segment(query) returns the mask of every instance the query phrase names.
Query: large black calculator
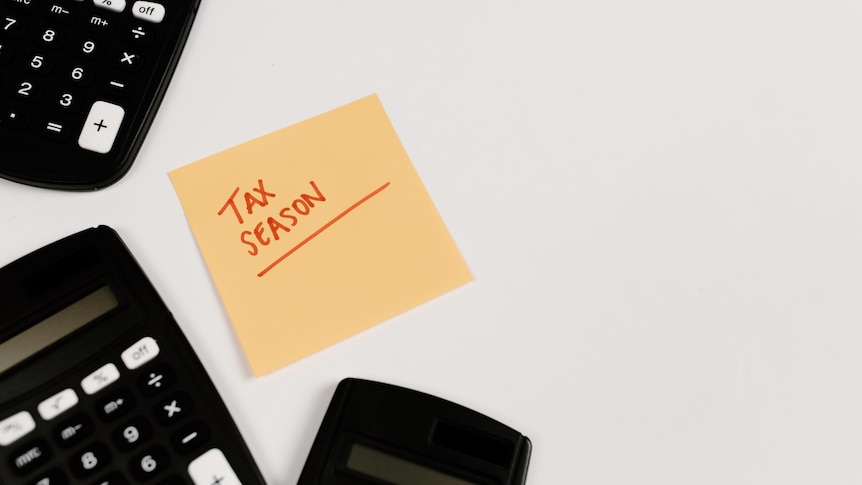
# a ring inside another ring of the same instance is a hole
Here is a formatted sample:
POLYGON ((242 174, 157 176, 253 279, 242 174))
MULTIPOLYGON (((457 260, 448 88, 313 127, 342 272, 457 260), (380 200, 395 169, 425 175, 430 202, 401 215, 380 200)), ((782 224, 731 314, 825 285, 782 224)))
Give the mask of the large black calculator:
POLYGON ((79 190, 102 188, 115 182, 127 173, 153 120, 177 63, 201 0, 0 0, 0 177, 31 185, 56 189, 79 190))
POLYGON ((167 308, 114 230, 102 226, 77 233, 36 251, 0 269, 0 477, 0 485, 137 484, 255 485, 265 483, 232 419, 207 374, 167 308))

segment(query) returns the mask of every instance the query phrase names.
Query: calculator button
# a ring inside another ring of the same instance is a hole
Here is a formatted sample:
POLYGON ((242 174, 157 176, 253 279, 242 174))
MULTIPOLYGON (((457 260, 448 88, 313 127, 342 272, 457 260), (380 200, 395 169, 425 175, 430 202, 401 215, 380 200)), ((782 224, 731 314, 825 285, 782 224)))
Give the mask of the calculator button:
POLYGON ((73 12, 62 5, 55 3, 51 3, 53 4, 48 5, 45 11, 45 16, 51 19, 67 23, 72 21, 73 17, 73 12))
POLYGON ((156 341, 151 337, 144 337, 123 351, 121 355, 122 360, 126 367, 130 370, 136 369, 154 358, 158 355, 160 350, 156 341))
POLYGON ((48 74, 52 69, 54 64, 53 59, 42 54, 35 54, 27 60, 27 67, 31 72, 39 74, 48 74))
POLYGON ((137 381, 137 386, 139 390, 144 396, 151 397, 168 388, 172 385, 176 377, 174 372, 170 366, 166 364, 161 364, 150 369, 139 377, 137 381))
POLYGON ((26 411, 22 411, 0 421, 0 446, 8 446, 29 433, 35 429, 36 425, 35 421, 30 413, 26 411))
POLYGON ((164 400, 154 408, 154 413, 157 421, 164 425, 168 425, 176 422, 183 418, 190 413, 193 408, 193 404, 190 398, 184 393, 177 393, 164 400))
POLYGON ((43 440, 37 440, 22 447, 15 451, 11 456, 11 463, 12 467, 17 473, 22 475, 30 472, 41 466, 49 461, 51 453, 47 443, 43 440))
POLYGON ((61 92, 56 95, 54 107, 59 110, 67 112, 75 112, 79 111, 81 104, 79 100, 79 96, 70 92, 61 92))
POLYGON ((89 68, 86 68, 82 66, 72 66, 65 75, 66 81, 77 86, 89 86, 92 82, 92 75, 89 68))
POLYGON ((93 0, 93 4, 97 7, 105 9, 116 12, 122 12, 125 8, 126 4, 125 0, 93 0))
POLYGON ((88 477, 93 475, 107 466, 110 462, 111 457, 107 447, 101 443, 95 443, 75 454, 70 461, 70 468, 75 476, 82 478, 88 477))
POLYGON ((191 423, 181 428, 171 436, 171 443, 175 451, 180 454, 187 454, 202 446, 208 441, 211 435, 209 428, 203 422, 198 420, 191 423))
POLYGON ((142 24, 138 24, 127 31, 126 40, 130 43, 135 45, 144 46, 151 44, 154 34, 150 27, 142 24))
POLYGON ((99 402, 97 406, 96 411, 100 418, 106 421, 112 421, 124 415, 134 407, 135 400, 131 393, 126 389, 121 389, 114 392, 99 402))
POLYGON ((169 454, 163 448, 156 446, 149 449, 133 458, 130 464, 132 474, 139 480, 145 480, 156 475, 165 469, 170 462, 169 454))
POLYGON ((132 82, 112 77, 105 77, 101 82, 101 89, 115 97, 120 97, 122 98, 130 96, 133 91, 133 84, 132 82))
POLYGON ((114 22, 109 19, 99 15, 91 15, 87 20, 85 25, 87 29, 93 32, 104 34, 110 33, 114 27, 114 22))
POLYGON ((41 402, 37 407, 39 413, 43 420, 48 421, 56 417, 74 406, 78 403, 78 397, 73 389, 69 388, 60 392, 41 402))
POLYGON ((127 71, 139 71, 143 65, 143 58, 138 54, 127 51, 123 51, 116 57, 116 66, 127 71))
POLYGON ((41 45, 48 47, 54 48, 58 48, 62 46, 64 41, 64 34, 56 29, 52 28, 44 28, 39 31, 39 36, 38 40, 41 45))
POLYGON ((74 43, 73 52, 80 57, 92 60, 99 60, 103 54, 103 50, 102 45, 95 40, 90 38, 79 38, 74 43))
POLYGON ((118 449, 126 451, 131 449, 146 441, 152 435, 153 429, 151 424, 144 417, 136 417, 119 428, 113 434, 113 439, 118 449))
POLYGON ((42 89, 39 84, 31 80, 23 80, 16 83, 12 86, 14 96, 16 96, 19 100, 27 102, 36 102, 42 96, 42 89))
POLYGON ((0 34, 10 37, 19 37, 25 32, 25 23, 18 17, 7 15, 4 16, 0 25, 0 34))
POLYGON ((159 3, 147 1, 136 1, 133 6, 133 10, 132 11, 135 18, 154 23, 160 23, 164 19, 165 13, 165 7, 159 3))
POLYGON ((240 481, 221 450, 213 448, 191 462, 188 467, 188 471, 195 485, 241 485, 240 481))
POLYGON ((70 133, 70 130, 67 124, 56 121, 46 121, 42 128, 41 134, 47 138, 54 140, 63 140, 67 139, 70 133))
POLYGON ((68 485, 68 478, 58 469, 52 469, 45 473, 37 476, 38 477, 30 481, 28 485, 68 485))
POLYGON ((103 477, 95 482, 94 485, 128 485, 128 482, 124 476, 118 472, 113 472, 108 475, 103 477))
POLYGON ((84 149, 99 153, 105 154, 110 151, 117 135, 125 113, 124 109, 117 105, 102 101, 97 101, 91 107, 78 141, 79 146, 84 149))
POLYGON ((81 382, 81 387, 87 395, 92 395, 103 389, 114 382, 119 379, 120 375, 118 368, 112 363, 108 363, 86 377, 81 382))
POLYGON ((75 445, 81 442, 93 433, 94 429, 92 420, 88 416, 83 414, 79 414, 69 419, 57 426, 54 430, 54 440, 62 447, 67 448, 75 445))

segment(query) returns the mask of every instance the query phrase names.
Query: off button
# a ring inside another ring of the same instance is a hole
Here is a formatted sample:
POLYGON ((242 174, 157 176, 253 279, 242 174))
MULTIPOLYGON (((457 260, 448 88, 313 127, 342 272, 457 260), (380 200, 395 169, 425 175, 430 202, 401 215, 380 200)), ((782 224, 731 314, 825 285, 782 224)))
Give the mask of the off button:
POLYGON ((161 23, 165 16, 165 7, 159 3, 147 1, 136 1, 133 5, 132 13, 135 18, 153 23, 161 23))
POLYGON ((144 337, 128 348, 121 354, 122 361, 129 370, 135 369, 143 365, 154 358, 159 354, 159 347, 155 340, 151 337, 144 337))

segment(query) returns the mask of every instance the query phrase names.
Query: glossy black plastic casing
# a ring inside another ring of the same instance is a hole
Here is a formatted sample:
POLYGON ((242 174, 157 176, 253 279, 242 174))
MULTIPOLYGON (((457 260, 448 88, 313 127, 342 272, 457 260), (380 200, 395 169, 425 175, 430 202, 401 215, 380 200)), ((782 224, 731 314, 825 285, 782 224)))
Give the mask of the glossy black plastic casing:
POLYGON ((0 42, 12 50, 12 59, 0 66, 0 109, 19 109, 32 115, 26 129, 12 129, 4 125, 5 120, 0 117, 0 177, 28 185, 61 190, 88 190, 104 188, 120 180, 130 169, 155 117, 179 60, 197 12, 201 0, 158 0, 167 12, 162 24, 148 24, 132 17, 133 0, 128 0, 124 13, 116 13, 95 7, 92 1, 82 2, 32 0, 32 9, 43 9, 58 4, 73 11, 74 22, 67 24, 42 19, 38 13, 22 12, 11 5, 11 0, 4 0, 0 5, 0 13, 28 19, 24 32, 14 38, 5 38, 0 31, 0 42), (126 113, 110 152, 102 154, 80 148, 77 141, 90 105, 96 101, 105 101, 122 106, 126 113), (75 39, 92 38, 105 45, 105 54, 95 61, 75 59, 61 49, 53 51, 27 45, 19 46, 20 40, 37 38, 45 28, 57 29, 70 44, 75 39), (57 110, 54 98, 65 89, 55 77, 66 76, 69 66, 82 65, 93 73, 94 81, 87 86, 75 86, 73 92, 86 103, 71 114, 57 110), (153 41, 143 46, 133 48, 144 57, 143 67, 137 72, 125 72, 116 64, 124 48, 123 40, 138 24, 152 29, 153 41), (81 22, 93 14, 115 21, 110 35, 83 32, 78 36, 81 22), (57 67, 47 74, 35 74, 29 71, 28 63, 32 55, 58 55, 57 67), (23 79, 45 88, 40 102, 22 101, 15 93, 23 79), (102 79, 116 74, 134 86, 130 94, 116 95, 105 90, 102 79), (40 130, 47 121, 56 121, 69 127, 69 135, 60 140, 49 139, 40 130))
MULTIPOLYGON (((119 302, 117 307, 78 330, 0 374, 0 420, 23 410, 35 410, 39 402, 61 389, 77 389, 81 401, 66 415, 96 409, 102 394, 89 396, 79 390, 81 379, 107 362, 114 362, 132 382, 148 371, 146 366, 134 371, 125 370, 119 359, 120 353, 144 336, 153 337, 159 345, 158 365, 167 364, 177 372, 176 381, 165 391, 169 395, 179 391, 191 396, 195 406, 187 420, 201 420, 210 427, 211 435, 198 452, 211 448, 221 449, 242 482, 247 485, 257 485, 265 483, 244 441, 207 373, 167 307, 116 233, 104 225, 77 233, 48 245, 0 268, 0 344, 38 323, 98 288, 109 287, 119 302)), ((7 447, 0 447, 0 483, 29 483, 33 476, 19 476, 11 467, 9 456, 18 446, 17 442, 7 447)), ((33 412, 38 425, 35 431, 20 439, 20 443, 36 440, 54 443, 55 427, 64 415, 46 422, 33 412)), ((88 443, 112 443, 112 435, 122 421, 97 425, 88 443)), ((142 446, 165 444, 181 424, 156 428, 152 437, 142 446)), ((181 477, 186 474, 186 465, 196 454, 171 459, 170 468, 162 475, 175 474, 181 477)), ((131 453, 115 452, 108 470, 126 471, 131 453)), ((128 416, 149 416, 150 406, 138 395, 138 404, 128 416)), ((65 453, 60 446, 53 452, 58 455, 65 453)), ((68 460, 58 456, 60 466, 68 460)), ((121 381, 110 386, 127 386, 121 381)))
POLYGON ((525 483, 532 446, 530 439, 513 429, 484 415, 460 405, 422 392, 373 381, 348 378, 339 383, 311 449, 297 485, 365 485, 386 483, 350 470, 346 463, 351 447, 358 443, 421 466, 473 483, 484 485, 521 485, 525 483), (447 429, 446 438, 440 430, 447 429))

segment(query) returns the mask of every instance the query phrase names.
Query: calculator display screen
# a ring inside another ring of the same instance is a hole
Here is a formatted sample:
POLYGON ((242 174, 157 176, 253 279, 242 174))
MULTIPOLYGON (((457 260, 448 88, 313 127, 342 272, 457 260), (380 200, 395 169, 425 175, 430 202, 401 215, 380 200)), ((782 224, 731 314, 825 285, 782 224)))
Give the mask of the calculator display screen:
POLYGON ((38 352, 67 336, 118 306, 117 298, 108 286, 103 286, 20 333, 0 344, 0 373, 4 372, 38 352))
POLYGON ((353 443, 350 449, 346 464, 348 469, 397 485, 476 485, 475 483, 446 474, 439 471, 358 443, 353 443))

